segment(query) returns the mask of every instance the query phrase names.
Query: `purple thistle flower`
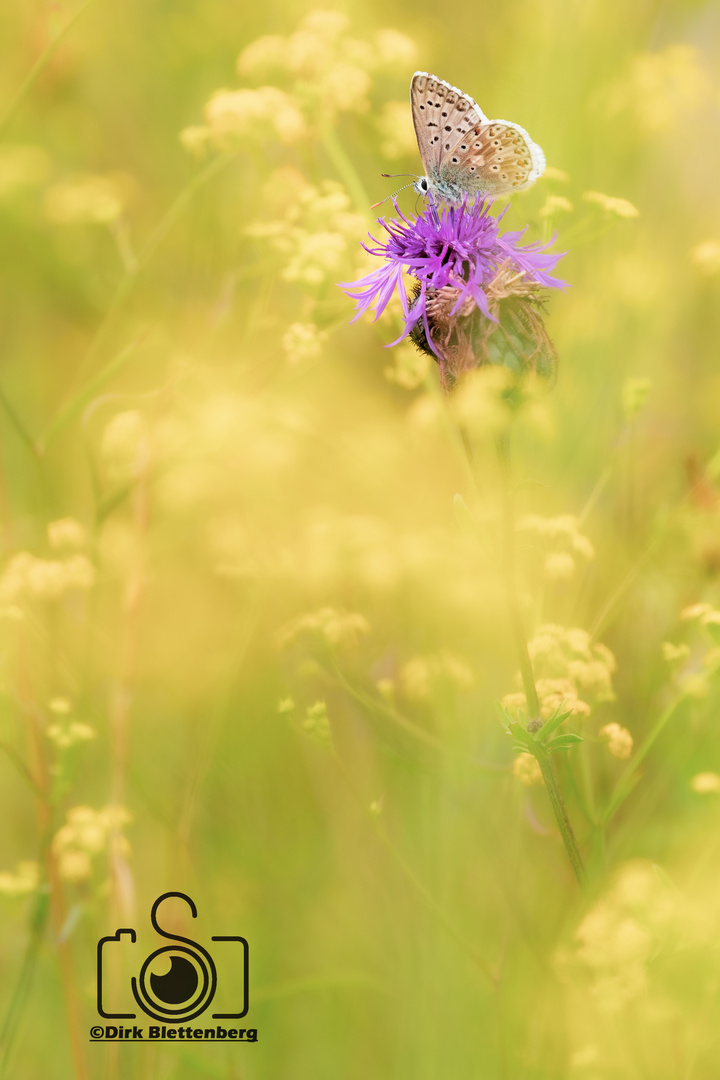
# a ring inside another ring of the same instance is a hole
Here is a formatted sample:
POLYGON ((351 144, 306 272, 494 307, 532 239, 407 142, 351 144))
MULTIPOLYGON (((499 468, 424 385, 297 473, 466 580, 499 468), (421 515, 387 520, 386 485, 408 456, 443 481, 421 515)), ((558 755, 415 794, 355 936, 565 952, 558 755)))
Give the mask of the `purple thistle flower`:
POLYGON ((367 311, 374 311, 376 321, 385 309, 396 289, 400 297, 405 321, 402 335, 390 344, 396 344, 410 334, 429 347, 444 368, 443 344, 432 339, 432 310, 442 289, 445 300, 445 319, 450 325, 459 316, 467 320, 472 313, 479 314, 497 325, 498 317, 489 302, 493 283, 501 273, 506 287, 509 280, 518 280, 518 289, 509 291, 527 296, 530 289, 535 294, 541 287, 564 288, 567 283, 549 275, 562 255, 544 253, 549 244, 537 242, 522 246, 519 242, 526 230, 498 234, 498 224, 505 211, 496 218, 490 214, 490 203, 478 201, 456 208, 428 206, 420 215, 405 217, 394 204, 400 220, 379 221, 389 235, 384 244, 371 238, 372 245, 362 244, 368 252, 386 260, 382 267, 357 281, 340 285, 357 303, 354 321, 367 311), (403 281, 405 272, 417 280, 413 302, 408 300, 403 281))

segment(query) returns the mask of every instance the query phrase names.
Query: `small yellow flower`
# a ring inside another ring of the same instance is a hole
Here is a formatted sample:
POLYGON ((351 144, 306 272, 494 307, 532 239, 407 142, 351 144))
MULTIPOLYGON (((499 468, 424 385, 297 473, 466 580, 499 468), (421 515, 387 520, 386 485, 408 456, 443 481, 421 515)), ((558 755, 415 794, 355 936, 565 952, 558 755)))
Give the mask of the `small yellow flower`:
POLYGON ((332 743, 332 735, 325 702, 321 700, 307 708, 305 717, 300 726, 303 732, 321 745, 329 747, 332 743))
POLYGON ((375 35, 375 49, 380 63, 389 67, 395 66, 404 71, 416 63, 417 48, 413 40, 401 33, 392 29, 383 29, 375 35))
POLYGON ((303 323, 297 322, 290 325, 283 338, 282 343, 284 352, 289 363, 296 364, 318 359, 322 353, 323 347, 327 338, 327 334, 319 329, 314 323, 303 323))
POLYGON ((398 674, 398 681, 403 694, 411 701, 422 701, 428 699, 436 688, 441 688, 448 685, 456 689, 463 690, 471 689, 475 682, 472 670, 465 662, 446 650, 442 650, 434 655, 414 657, 402 666, 398 674))
POLYGON ((198 125, 199 126, 188 126, 181 131, 179 137, 181 144, 184 148, 193 158, 200 159, 206 155, 212 140, 213 132, 211 127, 198 125))
POLYGON ((539 763, 532 754, 523 752, 517 755, 513 762, 513 775, 522 783, 528 786, 542 782, 542 774, 539 763))
POLYGON ((62 224, 79 223, 110 224, 120 216, 124 208, 125 199, 119 183, 113 177, 85 174, 77 174, 68 177, 49 188, 45 198, 45 212, 50 221, 62 224))
POLYGON ((360 636, 368 633, 370 628, 366 619, 360 614, 335 610, 330 607, 324 607, 316 612, 302 615, 290 621, 277 634, 277 642, 280 648, 285 648, 305 633, 317 634, 331 647, 345 647, 358 645, 360 636))
MULTIPOLYGON (((109 805, 97 811, 88 806, 75 806, 66 813, 66 822, 55 834, 52 845, 53 851, 57 858, 60 876, 70 881, 78 881, 88 879, 92 872, 92 857, 107 849, 108 842, 117 831, 132 820, 132 816, 124 807, 109 805)), ((125 853, 130 849, 124 838, 119 838, 121 842, 115 846, 125 853)))
POLYGON ((699 619, 711 613, 715 610, 708 602, 700 602, 695 604, 688 606, 681 610, 680 614, 680 618, 685 621, 699 619))
POLYGON ((691 250, 690 255, 691 262, 695 265, 697 269, 707 276, 712 276, 720 274, 720 241, 716 240, 708 240, 698 244, 691 250))
POLYGON ((604 212, 615 215, 622 218, 634 218, 639 216, 639 211, 632 203, 625 199, 617 197, 613 197, 597 191, 588 191, 583 194, 583 199, 587 202, 598 205, 604 212))
POLYGON ((574 208, 572 202, 564 196, 549 195, 539 213, 539 217, 548 217, 558 213, 568 213, 572 212, 574 208))
POLYGON ((541 178, 548 180, 552 180, 564 183, 570 183, 570 176, 566 171, 546 164, 546 166, 541 178))
POLYGON ((90 725, 77 721, 73 721, 68 724, 56 723, 49 725, 47 729, 47 737, 60 749, 67 749, 79 743, 91 740, 96 737, 96 732, 90 725))
POLYGON ((49 701, 47 706, 49 710, 57 715, 65 716, 71 712, 72 705, 66 698, 57 696, 53 698, 49 701))
POLYGON ((567 581, 571 579, 575 571, 576 566, 575 561, 570 553, 557 552, 547 556, 544 565, 544 575, 548 581, 567 581))
POLYGON ((6 872, 0 873, 0 895, 11 897, 23 896, 35 891, 38 887, 40 876, 40 869, 38 863, 31 861, 22 861, 17 865, 15 874, 6 872))
POLYGON ((66 548, 77 549, 83 547, 86 542, 86 533, 84 527, 73 518, 68 517, 51 522, 47 525, 48 540, 50 547, 56 550, 66 548))
POLYGON ((685 644, 676 644, 669 642, 662 643, 662 655, 664 660, 669 663, 676 663, 685 659, 689 656, 690 652, 689 646, 685 644))
POLYGON ((86 880, 92 875, 92 862, 88 852, 76 849, 68 849, 58 852, 58 868, 60 876, 65 880, 75 882, 86 880))
POLYGON ((599 730, 599 737, 608 739, 608 749, 613 756, 621 760, 625 760, 631 756, 633 747, 633 740, 632 736, 628 730, 617 723, 611 722, 599 730))
POLYGON ((85 556, 75 555, 64 561, 39 559, 28 552, 20 552, 10 560, 0 580, 0 601, 12 602, 33 599, 48 601, 58 600, 67 592, 73 589, 90 589, 95 582, 95 569, 85 556))
POLYGON ((690 785, 693 791, 700 794, 720 794, 720 775, 713 772, 704 772, 695 775, 691 780, 690 785))
POLYGON ((313 286, 320 285, 339 269, 347 250, 347 243, 344 237, 336 232, 323 231, 315 233, 298 236, 297 248, 282 273, 283 279, 288 282, 296 282, 313 286))
POLYGON ((220 90, 215 92, 206 105, 205 112, 207 122, 217 146, 224 147, 232 144, 233 139, 245 137, 265 137, 273 135, 285 143, 292 144, 305 137, 306 127, 304 118, 297 104, 288 94, 276 87, 266 86, 258 89, 220 90))

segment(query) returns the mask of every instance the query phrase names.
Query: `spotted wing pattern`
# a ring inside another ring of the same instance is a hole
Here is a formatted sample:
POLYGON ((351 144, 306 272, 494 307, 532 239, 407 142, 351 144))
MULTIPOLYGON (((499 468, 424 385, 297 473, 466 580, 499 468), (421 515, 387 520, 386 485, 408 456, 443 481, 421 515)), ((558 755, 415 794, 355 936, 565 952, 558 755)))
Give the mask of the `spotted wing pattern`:
POLYGON ((447 153, 445 147, 449 142, 452 147, 461 142, 465 135, 478 125, 487 123, 487 119, 474 100, 446 82, 424 72, 415 72, 411 82, 411 109, 422 163, 429 178, 438 171, 442 160, 447 153))
POLYGON ((488 120, 474 101, 455 87, 426 73, 416 72, 411 83, 412 112, 422 161, 426 170, 430 191, 443 202, 458 203, 468 196, 485 195, 493 198, 527 188, 544 172, 545 159, 542 151, 519 125, 503 120, 488 120))

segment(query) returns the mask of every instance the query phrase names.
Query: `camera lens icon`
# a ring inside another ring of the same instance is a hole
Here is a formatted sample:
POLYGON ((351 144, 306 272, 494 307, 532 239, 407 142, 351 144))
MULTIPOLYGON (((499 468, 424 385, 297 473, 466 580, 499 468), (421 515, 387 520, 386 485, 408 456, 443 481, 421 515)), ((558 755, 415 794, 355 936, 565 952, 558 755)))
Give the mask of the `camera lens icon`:
POLYGON ((214 996, 217 985, 216 969, 211 957, 194 942, 193 947, 182 945, 171 945, 158 949, 148 957, 143 964, 138 977, 131 980, 132 991, 139 1006, 148 1014, 159 1020, 174 1022, 191 1020, 208 1008, 214 996))
POLYGON ((211 956, 202 946, 188 938, 163 930, 157 923, 157 909, 162 901, 173 895, 184 900, 189 904, 194 918, 197 914, 193 901, 183 893, 162 895, 154 904, 151 913, 151 923, 158 933, 173 940, 174 944, 161 947, 147 957, 142 966, 138 977, 130 979, 132 992, 139 1007, 147 1014, 156 1019, 172 1022, 182 1022, 191 1020, 206 1010, 212 1001, 217 987, 217 971, 211 956))
MULTIPOLYGON (((153 951, 144 961, 137 976, 130 979, 130 988, 136 1004, 145 1014, 159 1021, 172 1024, 190 1021, 207 1010, 214 999, 218 983, 217 970, 211 954, 196 941, 164 929, 157 922, 157 911, 162 901, 173 897, 183 900, 189 907, 193 919, 197 917, 197 910, 192 898, 181 892, 168 892, 157 898, 151 910, 150 920, 155 932, 172 942, 153 951)), ((101 1017, 135 1019, 136 1013, 107 1008, 104 999, 103 952, 105 947, 119 944, 127 937, 135 944, 136 934, 134 929, 126 928, 117 931, 115 935, 102 938, 97 945, 97 1008, 101 1017)), ((212 940, 223 948, 229 947, 238 958, 243 978, 243 1003, 236 1011, 211 1013, 214 1019, 242 1018, 248 1011, 248 944, 245 938, 236 935, 226 936, 213 935, 212 940)))

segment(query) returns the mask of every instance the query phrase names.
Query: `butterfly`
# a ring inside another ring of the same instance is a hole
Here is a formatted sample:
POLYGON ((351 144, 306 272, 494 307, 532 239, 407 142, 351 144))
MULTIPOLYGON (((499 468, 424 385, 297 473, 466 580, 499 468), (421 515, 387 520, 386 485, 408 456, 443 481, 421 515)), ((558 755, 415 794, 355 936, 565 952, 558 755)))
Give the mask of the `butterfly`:
POLYGON ((545 170, 545 158, 542 150, 518 124, 502 120, 488 120, 476 102, 457 88, 431 74, 418 71, 412 76, 410 92, 412 115, 421 159, 426 175, 418 179, 413 186, 419 194, 430 195, 437 201, 451 205, 460 205, 477 197, 493 199, 529 187, 545 170))

